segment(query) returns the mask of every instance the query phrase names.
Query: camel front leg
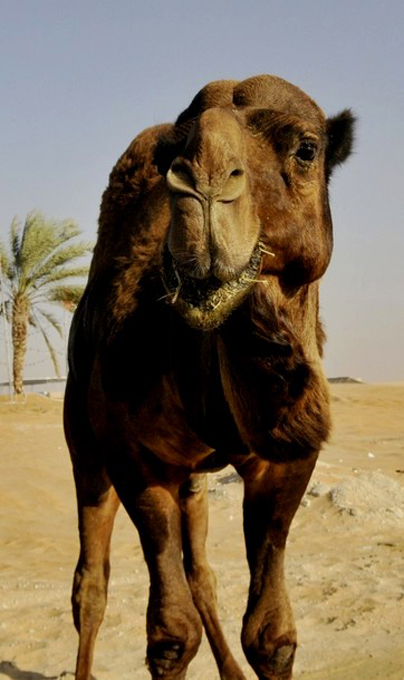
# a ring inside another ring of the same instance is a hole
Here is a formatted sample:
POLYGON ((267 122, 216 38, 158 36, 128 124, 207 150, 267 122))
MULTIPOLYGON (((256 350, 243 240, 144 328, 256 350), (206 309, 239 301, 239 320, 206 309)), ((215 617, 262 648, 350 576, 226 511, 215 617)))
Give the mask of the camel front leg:
POLYGON ((183 551, 185 571, 195 604, 199 612, 213 653, 219 670, 221 680, 245 680, 245 677, 233 656, 229 648, 218 619, 216 597, 215 577, 207 561, 205 548, 208 526, 208 495, 206 475, 195 474, 180 488, 183 535, 183 551))
POLYGON ((72 604, 74 622, 79 635, 79 646, 76 665, 75 680, 90 680, 95 641, 106 608, 108 583, 110 568, 109 557, 111 536, 115 517, 119 504, 119 500, 106 471, 100 450, 95 440, 88 419, 84 393, 70 375, 67 383, 64 408, 65 420, 65 433, 71 456, 76 487, 80 541, 80 552, 73 579, 72 604))
POLYGON ((243 620, 242 643, 247 659, 261 680, 291 680, 296 645, 296 632, 293 615, 284 580, 284 558, 286 541, 291 523, 310 478, 318 455, 313 455, 305 460, 276 464, 254 458, 238 468, 245 485, 244 508, 244 529, 247 554, 251 577, 247 609, 243 620))
POLYGON ((76 680, 90 680, 95 640, 104 615, 107 601, 107 591, 110 568, 109 559, 110 540, 115 516, 120 502, 112 486, 95 498, 90 486, 95 483, 93 479, 88 479, 86 486, 83 477, 78 477, 76 470, 80 540, 80 553, 74 576, 72 596, 73 615, 75 626, 79 634, 79 645, 76 669, 76 680))
POLYGON ((153 680, 184 680, 188 665, 198 650, 202 633, 201 619, 194 605, 191 593, 185 574, 182 557, 181 515, 179 496, 179 483, 170 480, 170 471, 159 462, 152 471, 152 454, 143 450, 143 462, 130 456, 122 457, 117 466, 110 461, 109 470, 121 500, 138 530, 150 577, 150 588, 147 615, 147 664, 153 680))

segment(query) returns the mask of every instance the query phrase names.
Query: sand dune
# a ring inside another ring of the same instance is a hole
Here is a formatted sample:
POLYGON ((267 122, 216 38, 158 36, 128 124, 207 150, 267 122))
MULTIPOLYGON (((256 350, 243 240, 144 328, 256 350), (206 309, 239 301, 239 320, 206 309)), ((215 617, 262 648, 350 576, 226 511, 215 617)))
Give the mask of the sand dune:
MULTIPOLYGON (((404 680, 404 382, 386 385, 333 385, 334 436, 322 455, 290 534, 287 564, 288 581, 299 633, 299 646, 295 667, 296 680, 404 680)), ((4 398, 0 403, 0 441, 2 464, 0 483, 1 594, 0 599, 0 678, 19 680, 72 679, 77 642, 70 611, 70 584, 78 550, 75 501, 71 470, 61 426, 61 403, 31 395, 25 404, 8 404, 4 398)), ((145 615, 148 587, 147 574, 135 530, 122 510, 118 515, 113 540, 111 584, 107 614, 98 639, 93 673, 96 680, 146 680, 150 677, 144 665, 145 645, 145 615)), ((256 677, 243 659, 239 636, 248 583, 241 526, 242 485, 231 467, 210 478, 210 516, 209 557, 217 575, 220 612, 226 634, 248 678, 256 677)), ((205 639, 189 671, 189 680, 216 680, 218 674, 205 639)))

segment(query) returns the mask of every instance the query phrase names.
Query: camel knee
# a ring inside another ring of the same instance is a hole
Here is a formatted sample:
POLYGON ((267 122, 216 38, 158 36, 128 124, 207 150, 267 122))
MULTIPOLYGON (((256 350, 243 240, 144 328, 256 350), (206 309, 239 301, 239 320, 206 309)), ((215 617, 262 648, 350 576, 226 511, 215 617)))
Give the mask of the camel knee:
POLYGON ((92 628, 97 631, 103 619, 107 602, 107 592, 108 574, 104 572, 95 574, 88 571, 81 567, 77 567, 75 572, 71 597, 74 623, 77 631, 82 633, 83 627, 92 628))
POLYGON ((216 602, 216 577, 213 571, 207 563, 203 564, 199 564, 195 565, 186 573, 187 579, 196 606, 198 602, 207 600, 209 601, 216 602))
POLYGON ((252 667, 260 680, 290 680, 292 677, 292 672, 296 646, 296 631, 293 629, 277 637, 273 637, 273 627, 270 625, 257 633, 254 637, 246 627, 243 628, 242 639, 242 644, 245 655, 249 663, 252 667))

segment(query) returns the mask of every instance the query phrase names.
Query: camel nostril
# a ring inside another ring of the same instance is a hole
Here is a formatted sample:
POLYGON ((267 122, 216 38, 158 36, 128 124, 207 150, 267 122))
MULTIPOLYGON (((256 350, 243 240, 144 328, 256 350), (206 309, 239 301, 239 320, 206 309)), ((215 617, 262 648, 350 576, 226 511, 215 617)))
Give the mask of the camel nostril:
POLYGON ((240 197, 246 186, 246 172, 240 167, 233 167, 233 169, 227 177, 227 179, 224 183, 217 197, 217 201, 225 203, 229 203, 240 197))
POLYGON ((172 191, 186 194, 189 193, 193 195, 196 184, 192 170, 186 163, 179 159, 178 159, 173 161, 173 162, 167 173, 166 177, 167 185, 172 191))
POLYGON ((171 168, 172 172, 173 172, 177 174, 182 172, 184 173, 188 173, 189 175, 189 170, 184 164, 177 160, 172 163, 171 168))

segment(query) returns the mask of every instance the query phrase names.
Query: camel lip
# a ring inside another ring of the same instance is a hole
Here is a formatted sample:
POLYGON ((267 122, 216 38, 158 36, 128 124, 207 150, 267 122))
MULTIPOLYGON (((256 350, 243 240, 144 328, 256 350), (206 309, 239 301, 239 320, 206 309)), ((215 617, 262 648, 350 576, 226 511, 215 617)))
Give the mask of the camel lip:
POLYGON ((238 276, 224 283, 214 276, 201 280, 188 276, 177 267, 166 243, 162 255, 162 279, 168 294, 163 297, 167 303, 175 305, 188 312, 200 313, 207 316, 225 303, 229 304, 233 299, 240 298, 243 292, 248 291, 256 281, 256 277, 260 268, 262 254, 258 242, 254 249, 249 261, 238 276))

